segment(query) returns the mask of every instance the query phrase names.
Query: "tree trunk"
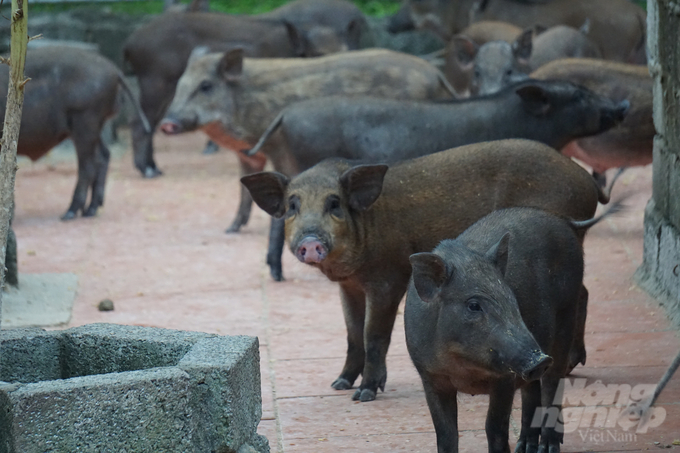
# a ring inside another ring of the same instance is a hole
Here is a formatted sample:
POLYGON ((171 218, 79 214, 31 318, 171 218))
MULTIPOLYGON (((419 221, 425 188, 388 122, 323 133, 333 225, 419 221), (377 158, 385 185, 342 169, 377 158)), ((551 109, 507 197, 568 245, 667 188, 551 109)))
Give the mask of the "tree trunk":
POLYGON ((2 309, 2 291, 5 279, 5 263, 9 225, 13 209, 15 176, 16 172, 16 155, 22 111, 25 80, 24 75, 24 69, 28 39, 27 28, 27 0, 12 0, 11 31, 10 75, 6 109, 2 137, 2 145, 0 151, 0 314, 2 309))

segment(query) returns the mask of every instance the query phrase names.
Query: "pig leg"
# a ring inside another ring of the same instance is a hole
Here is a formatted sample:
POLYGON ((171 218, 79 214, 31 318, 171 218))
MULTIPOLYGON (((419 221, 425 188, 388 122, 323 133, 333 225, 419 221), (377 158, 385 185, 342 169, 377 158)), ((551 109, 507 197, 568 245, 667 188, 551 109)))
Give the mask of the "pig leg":
POLYGON ((66 213, 62 216, 62 220, 69 220, 75 218, 78 212, 84 209, 90 187, 93 187, 97 173, 96 151, 99 140, 99 134, 101 127, 99 118, 91 112, 87 112, 75 115, 70 120, 72 127, 71 137, 74 143, 76 149, 78 160, 78 178, 71 205, 66 213))
POLYGON ((134 164, 144 177, 149 178, 158 176, 163 173, 157 168, 153 156, 153 132, 165 113, 174 93, 176 83, 169 83, 161 78, 153 77, 140 77, 139 81, 140 87, 140 105, 150 124, 152 132, 146 132, 141 119, 135 114, 130 123, 134 154, 134 164))
MULTIPOLYGON (((559 384, 563 374, 556 370, 549 370, 547 375, 541 379, 541 406, 547 409, 548 414, 560 414, 562 410, 562 396, 563 390, 559 384)), ((538 453, 560 453, 560 445, 563 443, 563 430, 560 421, 548 415, 543 421, 541 429, 541 436, 538 453), (558 423, 560 428, 557 431, 558 423)))
POLYGON ((209 155, 217 153, 219 151, 219 147, 214 141, 210 140, 206 143, 206 145, 202 153, 206 155, 209 155))
POLYGON ((366 304, 366 297, 364 292, 360 288, 346 284, 341 284, 340 289, 343 311, 347 332, 347 341, 348 345, 346 361, 340 376, 332 383, 332 387, 337 390, 344 390, 352 388, 354 382, 363 370, 365 358, 364 341, 364 327, 366 304))
POLYGON ((540 426, 531 426, 537 409, 541 403, 541 390, 540 381, 537 380, 530 383, 522 388, 522 405, 521 430, 519 438, 515 449, 515 453, 533 453, 537 452, 540 435, 540 426))
POLYGON ((351 399, 365 402, 374 400, 378 389, 384 390, 387 375, 386 364, 386 357, 397 312, 399 303, 405 293, 409 275, 402 275, 397 277, 390 283, 384 284, 367 292, 366 317, 364 328, 364 341, 366 357, 362 374, 362 383, 351 399))
POLYGON ((271 218, 271 223, 269 240, 269 244, 266 263, 270 266, 270 274, 274 281, 283 281, 284 279, 282 273, 282 256, 285 239, 285 223, 284 219, 271 218))
POLYGON ((92 196, 90 204, 86 211, 83 214, 83 216, 92 216, 96 215, 97 209, 104 204, 104 195, 107 175, 110 158, 110 152, 101 139, 100 140, 98 145, 97 162, 97 171, 93 187, 92 196))
POLYGON ((488 451, 491 453, 509 453, 509 432, 510 418, 514 393, 514 378, 500 379, 491 389, 489 407, 487 415, 485 428, 488 444, 488 451))
POLYGON ((438 453, 443 453, 458 452, 459 442, 459 438, 457 422, 457 389, 451 385, 450 381, 447 377, 439 378, 430 375, 419 370, 425 393, 427 403, 436 432, 438 453))
POLYGON ((573 342, 569 354, 567 373, 568 375, 579 363, 585 365, 587 356, 584 337, 587 314, 588 299, 589 295, 587 289, 582 284, 577 301, 576 320, 573 337, 573 342))
MULTIPOLYGON (((253 201, 249 191, 242 185, 240 187, 240 202, 236 217, 226 231, 226 233, 235 233, 239 231, 242 226, 246 224, 249 220, 253 201)), ((266 163, 266 159, 260 160, 250 160, 240 159, 241 176, 263 171, 264 167, 266 163)), ((240 156, 242 153, 236 153, 240 156)))

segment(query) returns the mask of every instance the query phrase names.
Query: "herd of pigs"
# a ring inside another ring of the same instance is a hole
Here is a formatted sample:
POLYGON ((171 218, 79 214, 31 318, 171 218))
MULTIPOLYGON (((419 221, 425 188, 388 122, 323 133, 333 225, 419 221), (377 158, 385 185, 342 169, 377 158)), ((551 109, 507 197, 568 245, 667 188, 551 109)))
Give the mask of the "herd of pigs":
MULTIPOLYGON (((344 0, 296 0, 264 15, 239 16, 193 11, 164 13, 132 33, 124 49, 125 59, 138 79, 141 96, 137 103, 119 69, 98 54, 67 47, 48 47, 29 51, 25 71, 28 78, 18 153, 36 160, 68 136, 73 140, 78 155, 78 179, 71 205, 63 217, 92 216, 103 203, 109 152, 99 136, 104 122, 116 112, 119 87, 131 97, 138 113, 131 121, 135 165, 145 178, 161 175, 153 156, 153 131, 159 126, 167 135, 202 129, 215 143, 237 152, 243 175, 239 210, 227 232, 235 233, 248 222, 253 201, 272 217, 267 259, 273 279, 283 280, 281 257, 285 240, 299 261, 314 266, 339 285, 347 331, 347 361, 332 387, 349 390, 362 375, 353 400, 372 401, 387 382, 386 357, 399 303, 406 293, 405 324, 408 350, 421 377, 436 432, 439 452, 458 452, 456 392, 491 395, 486 427, 489 452, 509 452, 508 429, 514 391, 521 387, 523 416, 516 452, 558 452, 564 436, 558 426, 532 422, 538 407, 559 407, 558 381, 586 359, 584 335, 588 293, 583 284, 583 239, 588 228, 620 207, 616 202, 597 218, 595 208, 610 201, 605 169, 648 164, 652 158, 652 83, 645 63, 645 11, 627 0, 408 0, 388 24, 392 33, 419 27, 432 30, 449 43, 443 51, 420 57, 382 49, 359 49, 367 21, 354 5, 344 0), (569 158, 576 157, 593 168, 592 175, 569 158), (263 172, 268 160, 276 171, 263 172)), ((8 69, 3 68, 0 87, 7 87, 8 69)))

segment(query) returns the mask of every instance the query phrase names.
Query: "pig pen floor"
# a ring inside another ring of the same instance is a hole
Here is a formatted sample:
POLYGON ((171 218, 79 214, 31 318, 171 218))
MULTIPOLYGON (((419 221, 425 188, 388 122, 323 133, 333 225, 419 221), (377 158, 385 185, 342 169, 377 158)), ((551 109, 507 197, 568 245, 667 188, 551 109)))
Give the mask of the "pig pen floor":
MULTIPOLYGON (((255 206, 250 223, 238 234, 224 234, 237 206, 239 185, 237 161, 233 153, 223 150, 213 156, 200 154, 206 138, 200 133, 171 138, 156 136, 156 159, 165 176, 147 181, 133 168, 130 150, 112 160, 107 183, 106 204, 97 217, 64 222, 58 219, 68 206, 76 179, 76 158, 47 160, 22 165, 17 175, 15 229, 18 240, 20 273, 73 272, 80 278, 70 326, 103 322, 231 334, 257 335, 260 340, 263 411, 259 432, 268 437, 273 452, 435 452, 436 440, 420 381, 406 351, 401 310, 394 331, 388 359, 389 373, 385 392, 371 403, 351 402, 352 391, 335 391, 329 386, 342 368, 347 340, 337 287, 316 270, 298 263, 287 249, 284 256, 285 283, 271 282, 264 262, 269 218, 255 206), (98 312, 97 303, 106 297, 115 303, 115 312, 98 312)), ((634 284, 632 277, 642 258, 643 209, 651 194, 651 167, 630 169, 617 184, 613 197, 630 194, 627 211, 592 228, 586 239, 586 284, 590 292, 586 343, 588 350, 587 366, 575 369, 570 383, 587 386, 580 397, 571 392, 574 407, 607 405, 607 385, 619 384, 639 392, 643 385, 656 383, 680 346, 676 333, 667 321, 662 307, 634 284)), ((676 376, 660 399, 662 423, 644 433, 616 423, 616 407, 600 407, 609 420, 577 415, 571 432, 565 435, 564 452, 650 451, 680 446, 680 376, 676 376)), ((486 452, 484 422, 488 398, 484 396, 459 396, 460 445, 463 452, 486 452)), ((511 420, 511 444, 513 448, 520 424, 518 396, 511 420)))

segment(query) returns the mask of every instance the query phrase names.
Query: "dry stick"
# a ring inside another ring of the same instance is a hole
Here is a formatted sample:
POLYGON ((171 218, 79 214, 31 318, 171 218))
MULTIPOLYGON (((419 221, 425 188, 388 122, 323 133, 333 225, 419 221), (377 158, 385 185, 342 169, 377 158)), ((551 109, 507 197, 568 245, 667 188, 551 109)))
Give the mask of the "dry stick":
POLYGON ((0 153, 0 314, 2 306, 2 290, 5 278, 5 262, 8 230, 12 210, 16 168, 16 157, 24 94, 24 86, 27 81, 24 77, 24 70, 28 38, 27 25, 27 0, 12 0, 11 29, 11 45, 9 66, 10 70, 9 85, 0 153))

